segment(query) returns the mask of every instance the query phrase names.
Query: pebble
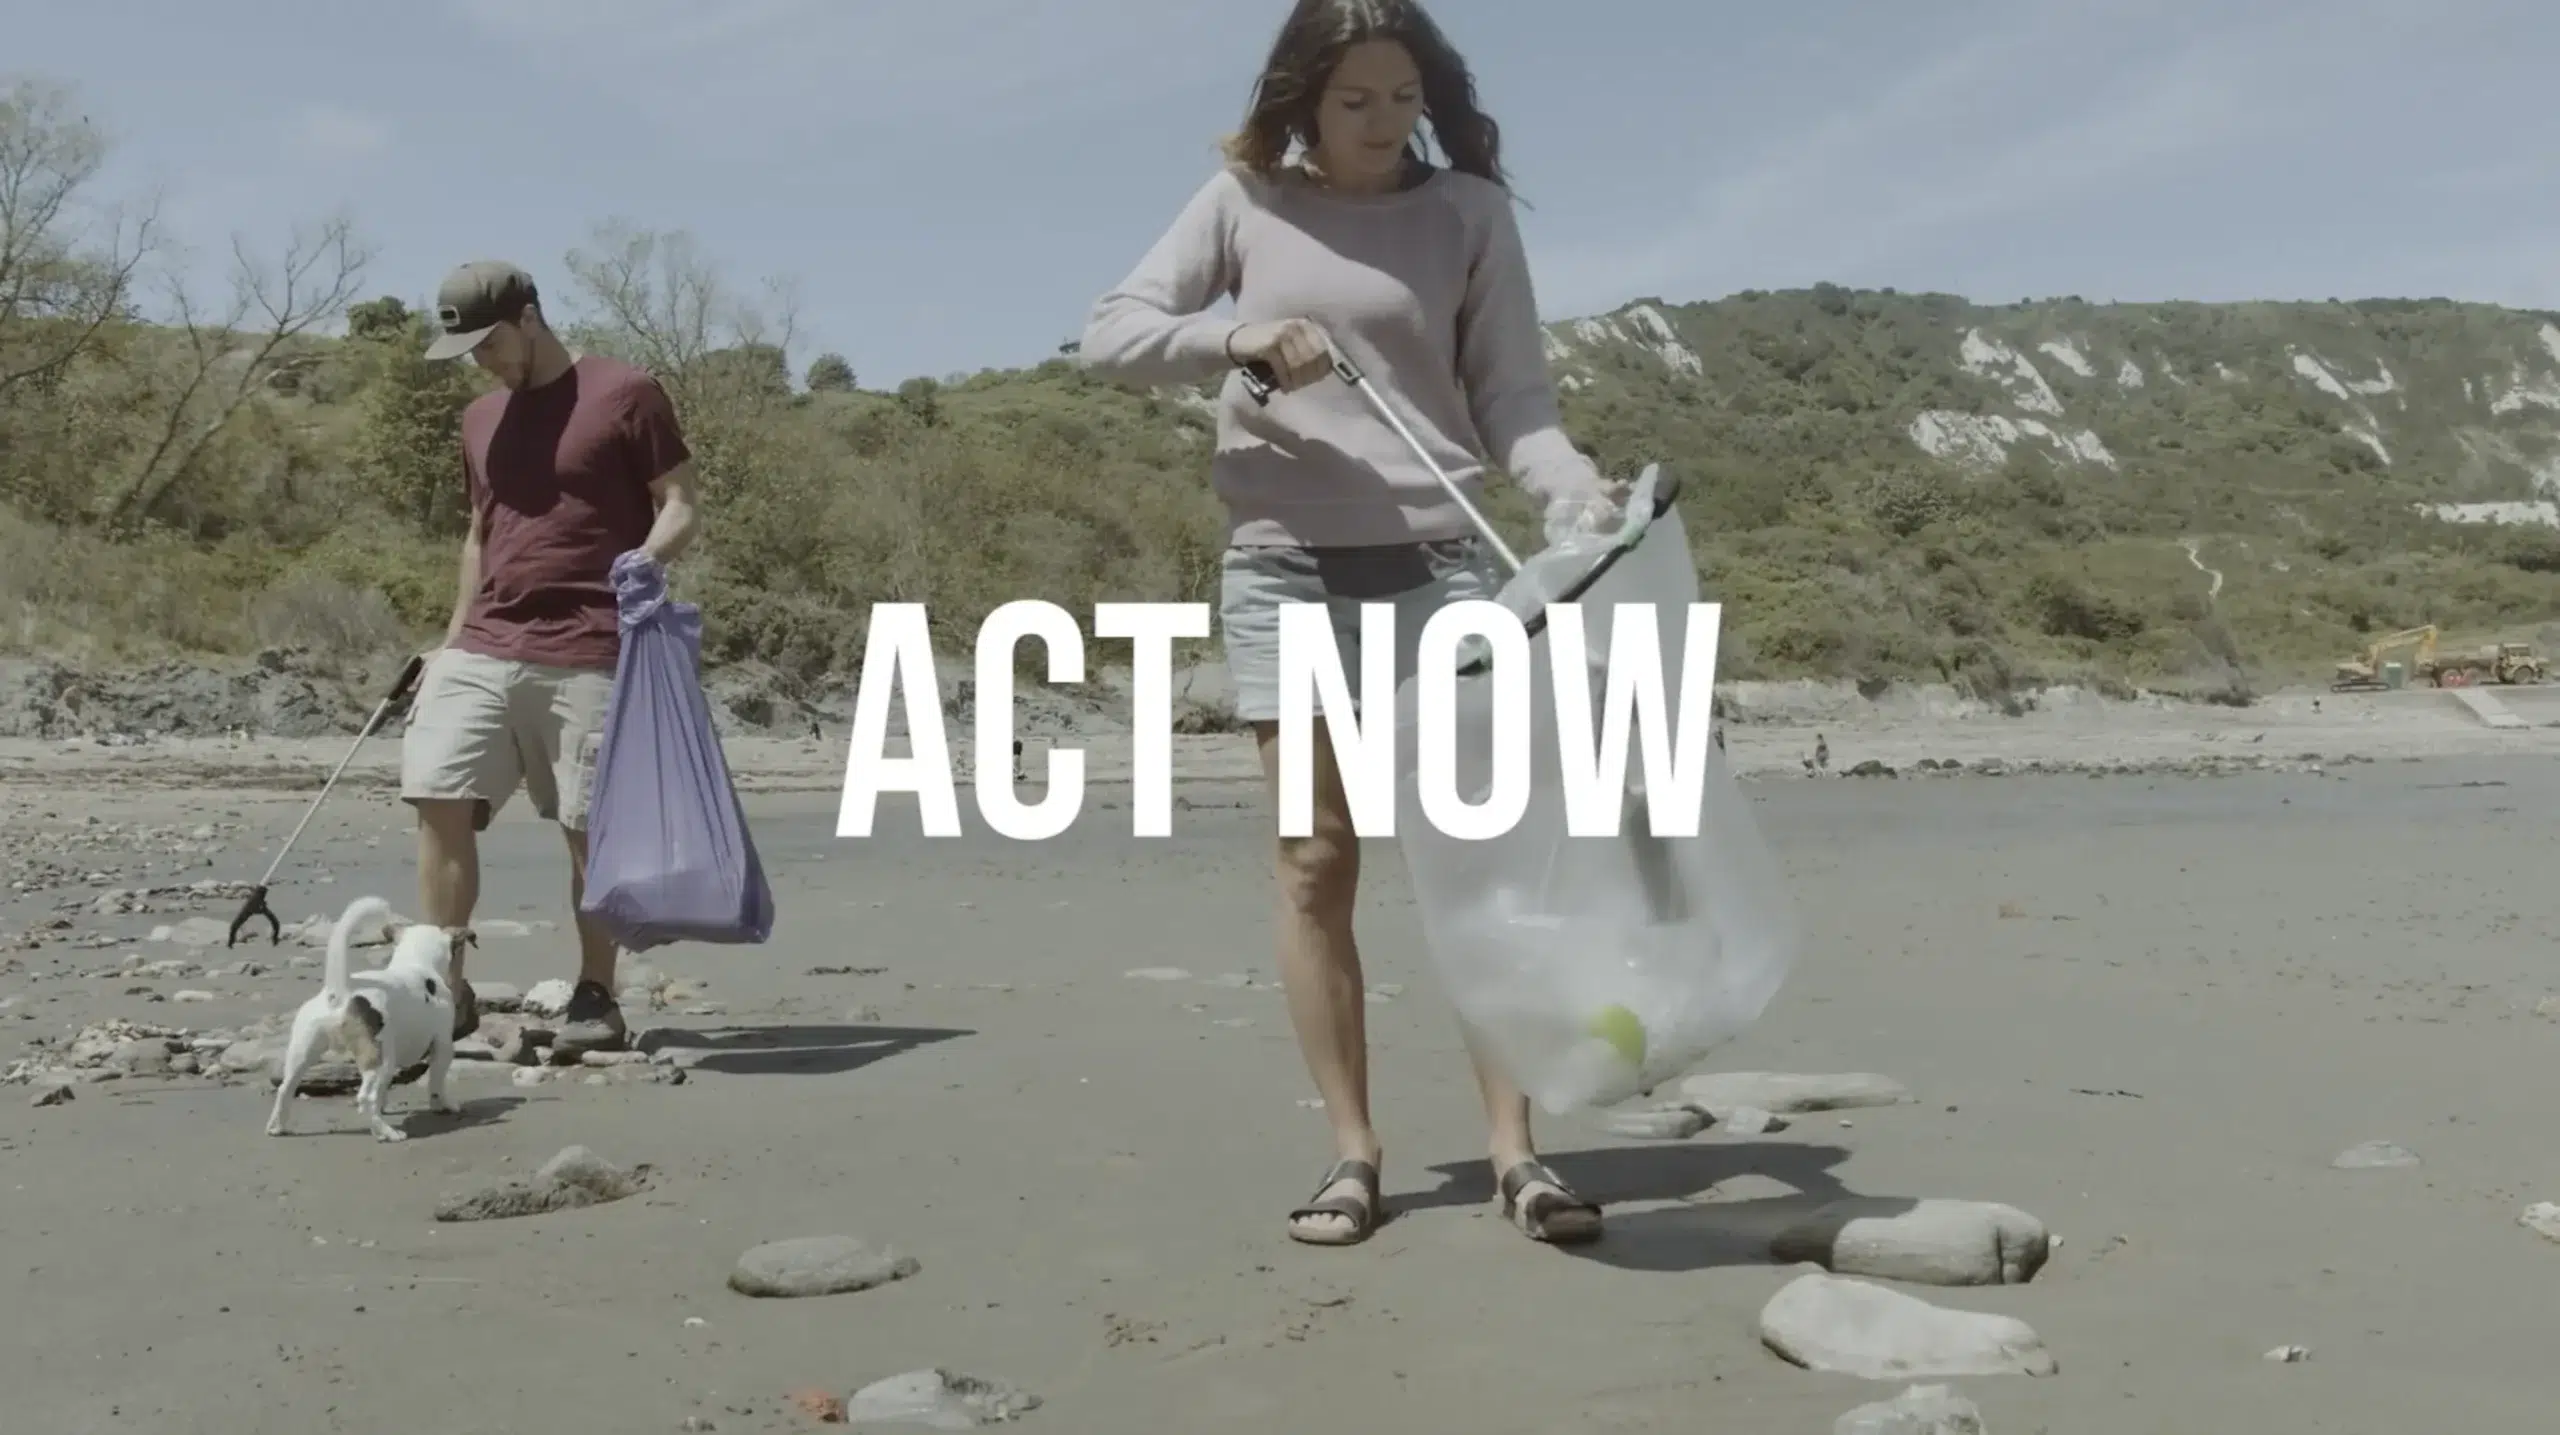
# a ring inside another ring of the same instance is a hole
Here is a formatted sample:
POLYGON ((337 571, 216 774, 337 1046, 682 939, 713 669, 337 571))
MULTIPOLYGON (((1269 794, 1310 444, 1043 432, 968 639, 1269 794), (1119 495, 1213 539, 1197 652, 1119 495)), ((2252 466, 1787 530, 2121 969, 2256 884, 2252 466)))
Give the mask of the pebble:
POLYGON ((234 1041, 223 1048, 216 1060, 223 1069, 239 1075, 269 1069, 281 1056, 282 1040, 272 1037, 251 1037, 234 1041))
POLYGON ((2373 1140, 2361 1143, 2339 1154, 2331 1163, 2334 1168, 2343 1170, 2404 1168, 2421 1165, 2420 1159, 2415 1153, 2388 1141, 2373 1140))
POLYGON ((570 1146, 560 1151, 528 1180, 506 1182, 445 1196, 437 1204, 433 1215, 439 1222, 462 1222, 530 1216, 618 1201, 646 1187, 650 1168, 646 1164, 626 1169, 604 1159, 582 1146, 570 1146))
POLYGON ((1714 1112, 1746 1107, 1777 1115, 1899 1105, 1914 1100, 1904 1084, 1885 1076, 1867 1073, 1811 1074, 1760 1072, 1706 1073, 1684 1079, 1679 1089, 1681 1101, 1714 1112))
POLYGON ((2281 1346, 2268 1351, 2263 1358, 2269 1363, 2282 1364, 2302 1363, 2310 1360, 2311 1352, 2308 1346, 2297 1345, 2281 1346))
POLYGON ((1962 1200, 1855 1198, 1827 1203, 1771 1238, 1772 1258, 1785 1264, 1811 1263, 1837 1273, 1937 1286, 2019 1285, 2030 1281, 2050 1257, 2050 1240, 2044 1224, 2022 1210, 2003 1204, 1962 1200))
POLYGON ((903 1373, 860 1388, 844 1403, 849 1423, 905 1424, 943 1430, 962 1430, 1015 1420, 1040 1406, 1041 1398, 1006 1382, 967 1375, 938 1367, 903 1373))
POLYGON ((147 940, 157 943, 170 943, 200 949, 222 945, 228 937, 227 924, 211 918, 189 917, 176 924, 154 927, 147 940))
MULTIPOLYGON (((352 1094, 361 1083, 361 1073, 352 1062, 336 1059, 323 1059, 307 1068, 299 1084, 297 1095, 303 1097, 326 1097, 352 1094)), ((283 1050, 280 1042, 272 1050, 263 1072, 270 1090, 280 1085, 282 1078, 283 1050)))
POLYGON ((1785 1119, 1765 1110, 1749 1106, 1731 1108, 1715 1118, 1715 1124, 1718 1129, 1729 1134, 1742 1135, 1753 1135, 1785 1131, 1789 1123, 1785 1119))
POLYGON ((1675 1105, 1634 1111, 1610 1113, 1605 1125, 1613 1135, 1640 1140, 1682 1140, 1694 1136, 1711 1124, 1708 1114, 1695 1107, 1675 1105))
POLYGON ((175 1003, 188 1004, 212 1003, 218 999, 215 993, 198 989, 182 989, 170 994, 170 1000, 175 1003))
POLYGON ((2549 1202, 2538 1202, 2526 1208, 2519 1218, 2520 1224, 2553 1241, 2560 1242, 2560 1204, 2549 1202))
POLYGON ((170 1073, 173 1056, 165 1041, 157 1039, 135 1039, 119 1043, 105 1064, 114 1069, 132 1075, 165 1075, 170 1073))
POLYGON ((521 1001, 522 1010, 548 1018, 557 1018, 565 1013, 573 993, 573 984, 565 979, 553 978, 539 982, 523 994, 521 1001))
POLYGON ((41 1108, 67 1104, 75 1099, 74 1087, 66 1083, 56 1083, 43 1086, 37 1090, 28 1104, 32 1107, 41 1108))
POLYGON ((839 1424, 846 1422, 845 1400, 831 1391, 809 1388, 800 1388, 787 1393, 785 1400, 804 1417, 821 1424, 839 1424))
POLYGON ((1978 1406, 1943 1385, 1911 1385, 1894 1399, 1861 1405, 1837 1418, 1832 1435, 1987 1435, 1978 1406))
POLYGON ((768 1242, 748 1250, 739 1259, 726 1284, 735 1292, 753 1297, 792 1298, 856 1292, 910 1277, 921 1268, 916 1259, 845 1236, 812 1236, 768 1242))
POLYGON ((1946 1309, 1884 1287, 1812 1270, 1785 1285, 1764 1307, 1758 1318, 1760 1338, 1776 1355, 1807 1369, 1879 1381, 2011 1374, 2054 1375, 2059 1365, 2032 1328, 2011 1316, 1946 1309))

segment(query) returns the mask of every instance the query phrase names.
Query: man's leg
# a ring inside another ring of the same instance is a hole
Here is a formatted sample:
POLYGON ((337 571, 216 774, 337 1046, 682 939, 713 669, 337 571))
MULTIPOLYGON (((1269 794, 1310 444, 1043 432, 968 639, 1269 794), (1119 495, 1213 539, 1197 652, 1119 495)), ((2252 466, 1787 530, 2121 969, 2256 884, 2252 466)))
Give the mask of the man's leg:
POLYGON ((609 993, 616 991, 618 949, 603 923, 583 912, 587 859, 586 833, 582 829, 564 826, 563 830, 571 860, 571 903, 580 944, 579 983, 597 985, 609 993))
POLYGON ((580 947, 578 978, 554 1041, 554 1056, 568 1058, 589 1050, 618 1050, 626 1043, 628 1030, 616 996, 618 950, 603 925, 583 912, 587 862, 586 825, 604 709, 611 695, 611 672, 549 668, 540 670, 539 693, 527 691, 526 704, 539 703, 539 711, 527 711, 526 720, 541 733, 548 765, 542 778, 528 773, 528 788, 534 792, 537 810, 560 823, 570 858, 570 908, 580 947))
MULTIPOLYGON (((447 648, 429 661, 403 740, 402 795, 419 813, 418 881, 423 920, 456 932, 468 930, 476 904, 480 877, 476 838, 521 779, 522 764, 508 724, 507 665, 494 659, 447 648)), ((477 1003, 465 975, 466 942, 456 942, 453 955, 456 1008, 455 1037, 469 1035, 478 1025, 477 1003)))
MULTIPOLYGON (((418 878, 422 920, 451 932, 468 930, 476 905, 480 877, 476 841, 482 803, 475 799, 410 799, 419 819, 418 878)), ((478 1012, 465 972, 466 941, 453 943, 451 972, 456 988, 456 1036, 468 1035, 477 1026, 478 1012)))

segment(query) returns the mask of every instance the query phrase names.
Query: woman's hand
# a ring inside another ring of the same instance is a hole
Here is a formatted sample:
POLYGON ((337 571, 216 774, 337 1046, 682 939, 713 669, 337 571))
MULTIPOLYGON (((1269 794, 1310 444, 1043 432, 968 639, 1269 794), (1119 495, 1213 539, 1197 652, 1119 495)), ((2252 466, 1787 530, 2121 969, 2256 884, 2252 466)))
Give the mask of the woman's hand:
POLYGON ((1290 392, 1310 386, 1332 371, 1331 350, 1321 328, 1304 318, 1242 325, 1229 335, 1226 355, 1239 367, 1258 363, 1268 370, 1279 392, 1290 392))

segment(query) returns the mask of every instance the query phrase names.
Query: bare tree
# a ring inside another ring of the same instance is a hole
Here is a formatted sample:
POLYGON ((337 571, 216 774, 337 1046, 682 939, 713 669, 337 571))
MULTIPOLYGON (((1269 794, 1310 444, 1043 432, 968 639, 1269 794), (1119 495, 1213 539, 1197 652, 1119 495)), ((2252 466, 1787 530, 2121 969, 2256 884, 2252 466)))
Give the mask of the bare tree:
POLYGON ((243 240, 233 239, 232 300, 218 318, 208 317, 181 282, 172 284, 173 325, 183 342, 180 365, 161 420, 134 469, 101 517, 112 525, 125 525, 150 512, 196 472, 198 460, 291 355, 293 341, 345 311, 358 291, 371 253, 356 236, 352 222, 341 216, 291 238, 280 261, 272 268, 253 258, 243 240))
POLYGON ((590 346, 614 352, 652 371, 682 408, 729 407, 742 387, 761 387, 761 381, 744 376, 782 359, 787 393, 789 351, 796 337, 797 297, 789 281, 765 280, 757 301, 735 294, 689 233, 649 231, 617 219, 597 228, 592 248, 571 251, 565 262, 585 301, 586 312, 573 332, 590 346), (723 362, 720 355, 753 354, 742 362, 723 362))
POLYGON ((106 323, 126 313, 138 268, 152 247, 157 206, 147 207, 132 223, 116 212, 84 213, 82 199, 103 166, 109 144, 98 126, 77 112, 68 88, 34 79, 17 79, 0 92, 0 402, 19 384, 57 372, 89 349, 106 323))

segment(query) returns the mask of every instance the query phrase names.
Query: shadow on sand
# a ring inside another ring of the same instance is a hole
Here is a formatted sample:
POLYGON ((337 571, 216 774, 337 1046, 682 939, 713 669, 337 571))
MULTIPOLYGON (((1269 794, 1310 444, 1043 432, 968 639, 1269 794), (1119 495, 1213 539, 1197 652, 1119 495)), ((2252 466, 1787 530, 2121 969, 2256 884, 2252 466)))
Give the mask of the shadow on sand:
POLYGON ((639 1049, 652 1052, 673 1048, 698 1054, 694 1066, 707 1072, 754 1075, 831 1075, 853 1071, 912 1049, 976 1034, 968 1030, 856 1025, 781 1025, 765 1027, 658 1029, 638 1042, 639 1049))
MULTIPOLYGON (((513 1110, 525 1103, 523 1098, 507 1094, 466 1095, 449 1087, 449 1092, 462 1109, 449 1115, 430 1109, 422 1086, 413 1089, 415 1094, 392 1098, 386 1105, 385 1120, 411 1138, 431 1137, 502 1123, 513 1110)), ((352 1096, 298 1097, 289 1137, 356 1137, 374 1139, 361 1117, 356 1115, 352 1096)))
MULTIPOLYGON (((1816 1208, 1835 1202, 1854 1202, 1854 1207, 1826 1215, 1824 1224, 1833 1228, 1853 1216, 1890 1215, 1913 1208, 1913 1202, 1899 1198, 1866 1198, 1842 1185, 1833 1171, 1850 1153, 1837 1146, 1764 1141, 1735 1141, 1597 1148, 1543 1156, 1556 1173, 1606 1210, 1604 1235, 1596 1243, 1558 1249, 1594 1262, 1636 1272, 1686 1272, 1727 1266, 1788 1264, 1809 1256, 1773 1253, 1770 1242, 1779 1231, 1803 1224, 1816 1208), (1789 1189, 1787 1194, 1728 1200, 1701 1199, 1718 1186, 1741 1177, 1758 1177, 1789 1189)), ((1495 1187, 1488 1163, 1468 1160, 1430 1167, 1443 1183, 1436 1190, 1393 1197, 1399 1212, 1491 1203, 1495 1187)))

